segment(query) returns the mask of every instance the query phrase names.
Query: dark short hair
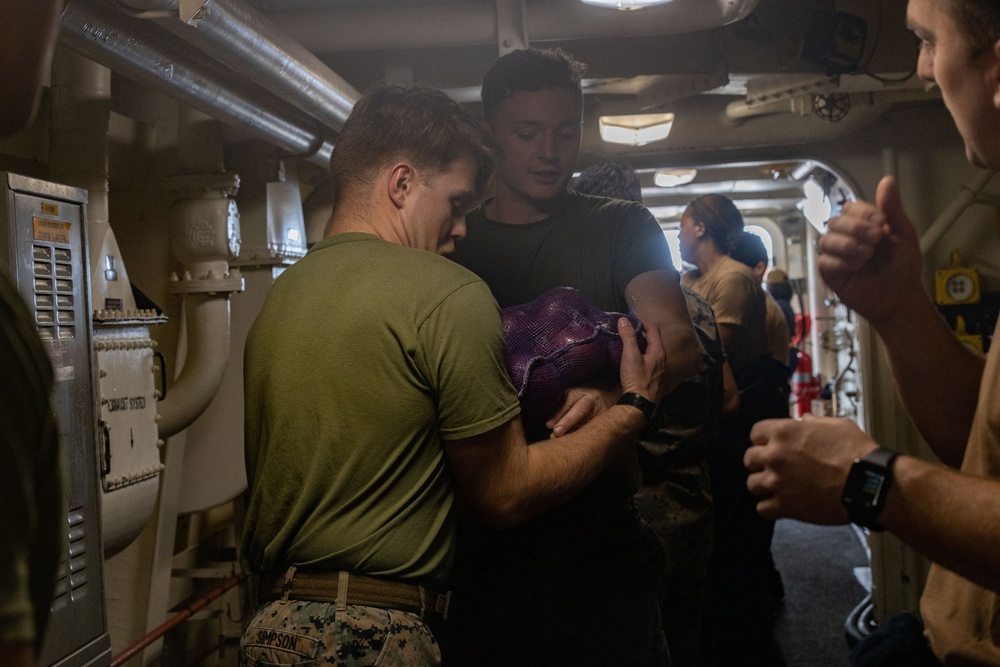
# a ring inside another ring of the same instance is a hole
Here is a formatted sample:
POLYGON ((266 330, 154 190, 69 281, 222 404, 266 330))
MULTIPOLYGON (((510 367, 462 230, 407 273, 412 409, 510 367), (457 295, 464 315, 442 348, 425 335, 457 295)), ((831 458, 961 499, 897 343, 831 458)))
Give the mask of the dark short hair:
POLYGON ((483 115, 486 121, 491 123, 495 120, 500 101, 518 92, 566 89, 578 92, 582 103, 582 87, 581 80, 587 67, 560 49, 533 49, 514 50, 497 59, 483 77, 481 96, 483 107, 483 115))
POLYGON ((744 231, 734 236, 730 245, 729 256, 751 268, 755 268, 761 261, 768 265, 769 259, 768 254, 762 239, 757 235, 748 231, 744 231))
POLYGON ((995 0, 945 0, 943 5, 965 34, 972 49, 972 56, 977 57, 993 47, 996 42, 1000 40, 1000 3, 995 0))
POLYGON ((583 170, 573 187, 577 192, 642 203, 641 183, 636 171, 629 165, 611 160, 606 160, 590 166, 583 170))
POLYGON ((707 194, 699 197, 690 202, 688 210, 695 221, 704 225, 707 232, 721 252, 728 254, 735 238, 743 231, 744 222, 741 214, 733 202, 727 197, 717 194, 707 194))
POLYGON ((399 159, 406 158, 432 175, 448 168, 454 161, 468 156, 474 159, 477 171, 475 180, 476 194, 481 197, 493 173, 493 158, 492 141, 486 128, 463 107, 442 92, 431 88, 383 86, 366 93, 355 105, 335 143, 330 162, 335 207, 343 194, 370 183, 377 173, 399 159))

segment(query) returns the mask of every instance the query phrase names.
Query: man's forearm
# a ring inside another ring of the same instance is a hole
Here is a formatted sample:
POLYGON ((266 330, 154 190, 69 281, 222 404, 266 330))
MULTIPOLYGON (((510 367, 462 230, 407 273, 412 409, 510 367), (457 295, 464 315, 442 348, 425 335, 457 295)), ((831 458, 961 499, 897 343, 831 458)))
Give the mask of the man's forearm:
POLYGON ((1000 505, 996 501, 1000 494, 1000 482, 972 476, 906 456, 900 456, 894 461, 893 484, 888 493, 886 506, 880 518, 880 523, 925 556, 964 577, 993 591, 1000 592, 1000 520, 1000 505))
POLYGON ((617 457, 634 444, 638 436, 647 425, 647 420, 640 410, 627 406, 612 406, 579 430, 564 436, 527 445, 519 419, 514 419, 487 433, 461 440, 445 441, 445 450, 458 488, 478 518, 494 528, 508 528, 519 524, 563 502, 584 488, 617 457))
POLYGON ((974 414, 985 360, 959 341, 928 298, 910 305, 892 321, 878 326, 876 330, 884 345, 899 393, 910 415, 921 434, 942 461, 955 468, 960 465, 974 414))
POLYGON ((558 438, 536 442, 527 447, 524 475, 520 480, 519 489, 513 493, 518 496, 517 523, 542 513, 564 502, 584 488, 615 460, 634 444, 647 425, 646 417, 637 409, 625 406, 613 406, 596 417, 583 428, 558 438))

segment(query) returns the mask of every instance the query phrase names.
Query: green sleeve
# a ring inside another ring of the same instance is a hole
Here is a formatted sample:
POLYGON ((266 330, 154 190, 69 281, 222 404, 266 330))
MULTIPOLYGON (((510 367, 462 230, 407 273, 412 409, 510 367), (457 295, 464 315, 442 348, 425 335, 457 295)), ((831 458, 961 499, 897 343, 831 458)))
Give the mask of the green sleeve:
POLYGON ((478 280, 464 285, 448 295, 421 325, 418 355, 432 386, 436 388, 440 433, 444 439, 460 439, 482 434, 504 424, 520 413, 520 406, 506 367, 506 348, 502 333, 500 310, 485 284, 478 280))

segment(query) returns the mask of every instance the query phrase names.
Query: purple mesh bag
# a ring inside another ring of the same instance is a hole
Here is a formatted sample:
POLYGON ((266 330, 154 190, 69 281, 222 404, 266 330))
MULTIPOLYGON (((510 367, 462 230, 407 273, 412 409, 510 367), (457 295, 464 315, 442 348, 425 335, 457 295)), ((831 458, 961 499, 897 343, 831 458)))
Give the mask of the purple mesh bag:
MULTIPOLYGON (((503 330, 508 352, 508 371, 520 399, 524 416, 533 419, 546 419, 561 405, 567 388, 594 378, 609 376, 617 378, 622 352, 622 342, 617 330, 617 321, 624 314, 603 311, 590 302, 588 298, 574 288, 560 287, 545 292, 530 303, 506 308, 502 310, 503 330)), ((625 315, 639 333, 640 348, 645 347, 640 320, 631 312, 625 315)))

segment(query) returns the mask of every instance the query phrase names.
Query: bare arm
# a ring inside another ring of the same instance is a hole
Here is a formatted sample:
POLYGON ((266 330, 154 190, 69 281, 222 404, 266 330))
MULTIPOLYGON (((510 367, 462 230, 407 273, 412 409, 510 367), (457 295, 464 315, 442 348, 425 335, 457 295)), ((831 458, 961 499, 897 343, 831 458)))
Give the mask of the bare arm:
MULTIPOLYGON (((604 468, 634 443, 647 424, 646 418, 636 407, 615 405, 603 412, 582 428, 558 438, 527 445, 519 419, 512 420, 503 426, 476 437, 445 441, 444 449, 460 494, 483 521, 494 527, 501 528, 516 525, 566 500, 595 478, 604 468)), ((638 393, 654 401, 661 399, 659 388, 665 364, 662 346, 655 332, 647 332, 647 350, 640 355, 631 324, 623 318, 618 325, 623 341, 621 383, 624 391, 638 393)))
POLYGON ((919 431, 940 459, 953 468, 960 468, 972 422, 985 363, 983 357, 961 344, 928 298, 891 325, 876 328, 887 354, 899 394, 919 431))
POLYGON ((984 365, 983 358, 961 345, 937 311, 921 284, 922 264, 916 230, 904 211, 895 179, 887 177, 880 182, 875 205, 859 201, 846 204, 841 215, 830 221, 829 233, 820 240, 818 265, 823 278, 845 303, 869 321, 883 342, 900 395, 918 429, 940 458, 952 466, 959 466, 971 424, 984 365))
POLYGON ((478 436, 460 440, 446 441, 445 450, 460 493, 483 521, 495 528, 511 527, 546 511, 568 499, 590 482, 628 447, 633 445, 647 423, 645 418, 637 409, 624 406, 612 406, 582 428, 561 437, 527 445, 519 419, 514 419, 503 426, 478 436))
MULTIPOLYGON (((970 476, 907 456, 899 456, 893 466, 893 481, 887 496, 887 503, 879 519, 880 523, 914 548, 934 561, 983 586, 1000 593, 1000 550, 995 549, 1000 540, 1000 482, 970 476)), ((840 499, 847 474, 855 458, 862 458, 877 445, 850 420, 807 416, 802 420, 767 420, 755 425, 751 435, 754 446, 747 451, 744 461, 751 472, 748 482, 749 491, 761 498, 757 507, 763 517, 773 519, 788 517, 825 525, 847 523, 849 519, 840 499)))
POLYGON ((898 457, 893 467, 894 480, 887 497, 887 504, 880 518, 881 524, 927 557, 962 576, 995 592, 1000 592, 1000 551, 996 548, 1000 540, 1000 482, 968 475, 907 456, 898 457))
POLYGON ((648 327, 655 326, 663 343, 668 371, 663 375, 663 394, 667 393, 681 382, 699 371, 700 365, 700 351, 696 336, 676 274, 662 270, 644 272, 632 279, 626 287, 625 294, 628 303, 632 305, 648 327))
POLYGON ((724 394, 723 398, 722 413, 725 416, 734 416, 739 412, 740 402, 739 390, 731 368, 727 360, 722 365, 723 387, 724 394))
MULTIPOLYGON (((744 338, 744 331, 740 326, 729 323, 717 323, 717 327, 719 332, 723 347, 728 356, 731 352, 738 350, 742 347, 744 338)), ((727 360, 726 366, 732 373, 732 369, 727 360)), ((735 384, 735 377, 733 381, 735 384)))

